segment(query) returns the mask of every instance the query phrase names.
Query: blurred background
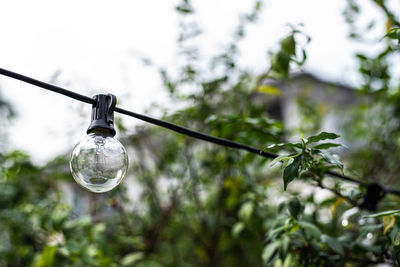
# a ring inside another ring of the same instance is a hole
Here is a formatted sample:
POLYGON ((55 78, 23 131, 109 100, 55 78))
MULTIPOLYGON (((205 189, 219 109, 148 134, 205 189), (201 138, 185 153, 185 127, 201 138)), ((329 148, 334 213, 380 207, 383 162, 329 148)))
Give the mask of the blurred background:
MULTIPOLYGON (((120 1, 112 4, 105 1, 40 1, 4 1, 0 10, 0 23, 2 31, 1 67, 90 96, 101 93, 115 93, 120 107, 159 118, 203 132, 261 148, 326 131, 341 135, 339 142, 345 147, 330 150, 345 162, 345 174, 367 182, 373 181, 399 188, 400 104, 398 34, 400 6, 398 1, 379 0, 305 1, 120 1)), ((271 166, 268 160, 246 153, 208 144, 116 114, 117 137, 128 150, 130 165, 128 176, 118 188, 107 194, 93 194, 76 185, 69 171, 69 159, 72 148, 85 134, 90 121, 91 106, 51 92, 0 76, 0 266, 329 266, 385 263, 394 265, 398 256, 400 235, 384 236, 380 228, 397 229, 396 216, 388 217, 384 223, 363 219, 366 213, 334 192, 341 192, 355 201, 362 201, 365 188, 325 178, 332 191, 306 181, 296 181, 284 192, 280 165, 271 166)), ((379 210, 399 208, 399 199, 389 195, 380 202, 379 210)))
MULTIPOLYGON (((130 1, 121 1, 117 4, 90 1, 54 3, 50 1, 5 3, 1 11, 2 36, 3 42, 0 56, 3 67, 45 81, 49 81, 89 96, 102 92, 111 92, 118 96, 120 105, 138 111, 143 111, 154 103, 168 103, 168 94, 163 90, 160 68, 178 75, 178 66, 184 64, 180 56, 182 52, 178 41, 183 31, 192 31, 196 35, 189 45, 195 45, 199 48, 198 63, 205 67, 211 58, 226 51, 243 16, 252 9, 254 4, 248 1, 232 1, 228 4, 222 1, 204 1, 192 4, 196 12, 189 18, 181 18, 174 8, 178 4, 172 1, 137 3, 130 1)), ((269 62, 269 53, 278 45, 278 40, 290 32, 290 25, 305 24, 302 28, 313 40, 308 47, 308 58, 303 70, 330 81, 358 86, 357 63, 353 53, 361 51, 370 52, 383 44, 355 42, 347 37, 351 33, 343 15, 347 1, 333 1, 326 3, 311 0, 300 4, 293 1, 272 1, 265 4, 256 23, 246 28, 246 38, 237 44, 241 54, 234 62, 241 67, 258 74, 267 70, 269 62)), ((1 79, 2 96, 13 105, 18 118, 12 124, 10 139, 14 147, 28 151, 34 159, 43 162, 69 149, 84 134, 89 119, 90 107, 33 87, 8 79, 1 79), (53 146, 45 145, 52 138, 53 146), (46 113, 49 117, 38 119, 46 113), (40 105, 34 105, 40 98, 40 105), (31 137, 27 138, 27 128, 31 137)), ((362 26, 371 19, 378 25, 374 28, 374 37, 385 35, 385 15, 376 11, 374 4, 369 2, 362 5, 362 26)), ((134 125, 134 120, 122 118, 128 127, 134 125)))

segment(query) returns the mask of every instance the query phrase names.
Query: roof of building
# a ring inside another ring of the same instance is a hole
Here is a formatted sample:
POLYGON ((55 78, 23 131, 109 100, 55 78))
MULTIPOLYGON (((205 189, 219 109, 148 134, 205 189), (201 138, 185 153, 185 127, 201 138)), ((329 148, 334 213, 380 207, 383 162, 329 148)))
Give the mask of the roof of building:
POLYGON ((333 86, 339 89, 352 90, 354 92, 355 88, 345 84, 341 82, 333 81, 328 81, 310 73, 304 72, 299 72, 292 74, 289 79, 284 80, 264 79, 261 84, 266 84, 281 88, 288 84, 296 83, 299 81, 305 81, 303 80, 313 81, 316 83, 324 84, 329 86, 333 86))

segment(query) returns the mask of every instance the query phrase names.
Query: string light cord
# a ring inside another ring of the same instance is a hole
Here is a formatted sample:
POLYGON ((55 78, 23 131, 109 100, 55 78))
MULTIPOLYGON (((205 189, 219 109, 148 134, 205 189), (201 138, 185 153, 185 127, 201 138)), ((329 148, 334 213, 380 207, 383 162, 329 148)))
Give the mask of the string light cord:
MULTIPOLYGON (((219 145, 236 149, 244 150, 264 157, 274 159, 279 155, 240 143, 235 142, 230 140, 209 135, 184 127, 165 121, 127 110, 119 107, 115 107, 114 111, 126 115, 176 132, 185 135, 198 139, 219 145)), ((40 87, 63 95, 88 104, 95 104, 96 102, 93 98, 73 92, 69 90, 50 84, 34 79, 30 77, 1 68, 0 69, 0 74, 14 79, 40 87)), ((332 171, 328 171, 325 173, 335 178, 337 178, 349 182, 358 184, 368 188, 371 184, 363 182, 342 174, 332 171)), ((374 186, 378 186, 385 194, 388 193, 400 196, 400 190, 385 187, 377 183, 373 183, 374 186)))
POLYGON ((94 105, 96 103, 94 99, 77 93, 71 91, 57 86, 40 81, 21 74, 17 73, 1 68, 0 69, 0 74, 21 81, 52 91, 69 97, 79 101, 94 105))

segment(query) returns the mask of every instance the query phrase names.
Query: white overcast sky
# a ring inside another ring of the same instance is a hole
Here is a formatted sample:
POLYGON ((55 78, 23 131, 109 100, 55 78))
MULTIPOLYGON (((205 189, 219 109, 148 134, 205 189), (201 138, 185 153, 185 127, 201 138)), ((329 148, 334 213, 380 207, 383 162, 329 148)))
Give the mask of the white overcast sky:
MULTIPOLYGON (((156 65, 173 71, 177 61, 177 40, 179 18, 174 8, 179 1, 153 0, 142 1, 124 0, 115 1, 91 0, 34 0, 1 0, 0 17, 1 40, 0 45, 0 67, 24 74, 47 82, 58 69, 61 73, 56 84, 86 95, 111 92, 117 96, 122 107, 141 112, 153 102, 166 103, 166 97, 156 68, 144 67, 138 55, 150 58, 156 65)), ((354 73, 356 66, 353 56, 355 51, 367 51, 371 48, 347 40, 348 28, 342 15, 346 0, 274 0, 265 2, 259 22, 249 28, 247 38, 241 45, 240 65, 261 73, 268 66, 267 51, 273 49, 288 30, 287 24, 305 23, 303 29, 313 40, 308 47, 308 60, 305 70, 329 80, 353 84, 358 82, 354 73)), ((21 149, 30 153, 36 161, 43 162, 58 154, 68 152, 84 135, 90 120, 91 107, 50 92, 0 76, 0 88, 2 96, 13 104, 18 116, 10 128, 9 149, 21 149)), ((235 0, 196 0, 194 4, 196 11, 195 17, 204 34, 197 38, 205 56, 215 55, 230 39, 237 22, 238 14, 251 10, 253 1, 235 0)), ((379 28, 383 31, 382 15, 366 1, 361 1, 367 18, 376 18, 379 28)), ((129 118, 123 121, 130 127, 136 122, 129 118)))

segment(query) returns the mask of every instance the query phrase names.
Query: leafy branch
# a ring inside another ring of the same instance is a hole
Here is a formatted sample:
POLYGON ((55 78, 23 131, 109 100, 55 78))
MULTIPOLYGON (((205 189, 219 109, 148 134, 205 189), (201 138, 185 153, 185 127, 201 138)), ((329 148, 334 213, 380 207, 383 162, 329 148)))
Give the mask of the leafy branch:
POLYGON ((301 142, 295 143, 288 143, 273 145, 266 148, 269 150, 284 149, 288 149, 293 152, 288 155, 283 155, 276 158, 271 162, 271 166, 275 165, 278 161, 282 163, 283 172, 284 190, 286 190, 290 182, 297 178, 304 177, 310 177, 318 181, 322 181, 322 178, 325 172, 333 168, 338 168, 343 172, 344 165, 337 156, 325 151, 330 148, 342 146, 341 144, 329 142, 319 142, 321 141, 337 139, 340 136, 334 133, 322 132, 320 134, 306 138, 302 137, 301 142))

